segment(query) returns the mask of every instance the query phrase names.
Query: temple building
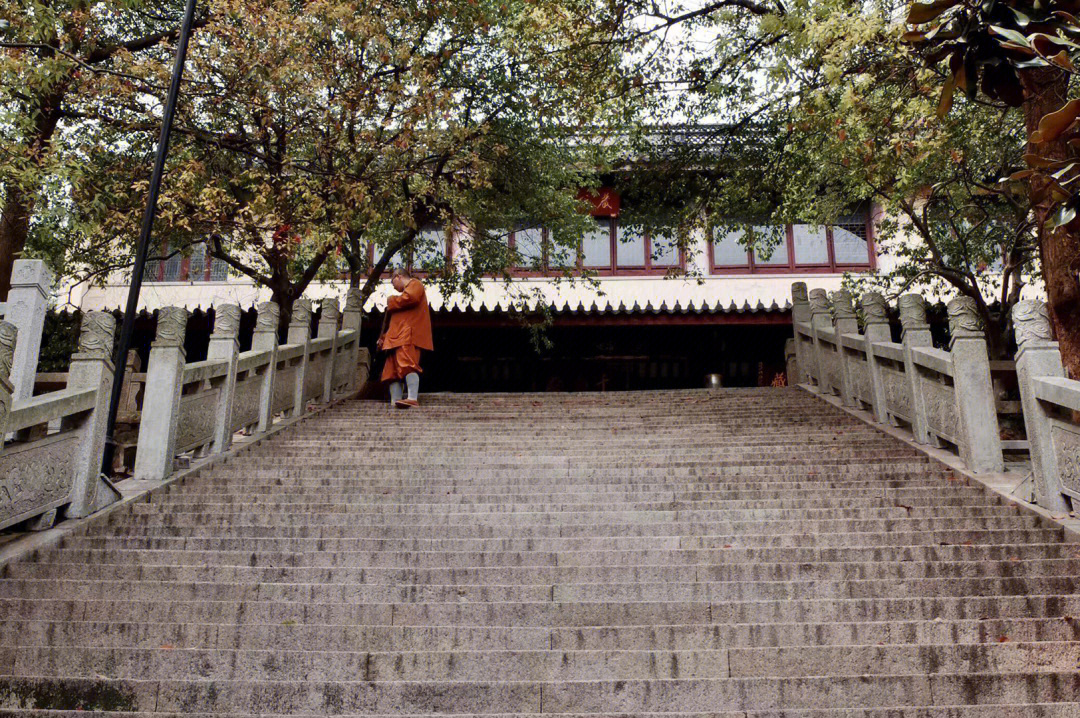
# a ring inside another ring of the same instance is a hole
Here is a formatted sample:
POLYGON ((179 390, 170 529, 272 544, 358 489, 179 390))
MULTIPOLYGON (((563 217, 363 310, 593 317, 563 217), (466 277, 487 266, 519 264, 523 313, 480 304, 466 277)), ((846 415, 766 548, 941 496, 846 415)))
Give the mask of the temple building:
MULTIPOLYGON (((442 296, 432 282, 429 289, 437 351, 425 360, 425 390, 502 391, 614 390, 700 387, 711 379, 727 386, 767 385, 784 381, 784 342, 791 337, 790 283, 800 280, 829 289, 839 288, 844 272, 868 272, 876 267, 873 208, 867 207, 826 226, 804 224, 752 229, 781 238, 769 254, 746 249, 739 232, 696 230, 677 248, 667 234, 643 232, 622 219, 617 191, 606 187, 594 203, 595 228, 584 235, 576 258, 555 257, 545 228, 531 226, 506 233, 505 241, 522 260, 509 283, 503 277, 484 279, 472 297, 442 296), (549 320, 539 342, 522 318, 542 314, 549 320), (593 276, 595 281, 565 281, 567 261, 573 270, 593 276)), ((227 272, 223 265, 199 251, 148 265, 141 302, 147 311, 170 305, 206 309, 220 303, 237 303, 246 308, 269 298, 269 292, 227 272)), ((421 251, 410 259, 418 268, 465 261, 458 238, 467 229, 430 227, 422 232, 421 251)), ((76 302, 84 310, 121 308, 127 293, 127 279, 118 275, 113 283, 85 288, 76 302)), ((389 285, 385 281, 368 304, 362 341, 373 346, 389 285)), ((312 285, 305 294, 315 300, 344 292, 345 280, 312 285)))

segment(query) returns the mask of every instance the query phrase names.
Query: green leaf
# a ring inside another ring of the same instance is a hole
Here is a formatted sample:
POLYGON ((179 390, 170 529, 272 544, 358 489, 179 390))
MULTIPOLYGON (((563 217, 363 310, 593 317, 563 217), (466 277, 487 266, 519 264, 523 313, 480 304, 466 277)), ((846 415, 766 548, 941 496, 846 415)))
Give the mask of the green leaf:
POLYGON ((953 97, 955 89, 955 84, 954 75, 950 75, 946 80, 943 86, 937 109, 937 114, 938 118, 942 118, 946 116, 951 109, 953 102, 953 97))
POLYGON ((995 25, 989 25, 989 33, 1005 38, 1013 43, 1026 47, 1030 47, 1030 43, 1027 37, 1020 32, 1007 28, 995 25))
POLYGON ((907 19, 907 23, 911 25, 924 24, 936 18, 950 8, 958 4, 958 0, 945 0, 931 3, 912 2, 907 19))

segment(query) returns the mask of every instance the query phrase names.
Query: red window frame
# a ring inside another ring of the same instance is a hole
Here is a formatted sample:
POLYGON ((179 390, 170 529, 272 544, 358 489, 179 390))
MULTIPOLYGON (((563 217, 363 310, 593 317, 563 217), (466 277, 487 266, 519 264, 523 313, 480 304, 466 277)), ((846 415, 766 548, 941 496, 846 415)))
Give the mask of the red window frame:
MULTIPOLYGON (((454 257, 453 244, 454 234, 452 230, 443 228, 442 230, 445 237, 445 248, 444 267, 450 267, 454 257)), ((413 263, 412 246, 410 245, 408 258, 405 265, 408 269, 411 275, 420 278, 424 278, 430 276, 432 272, 421 269, 416 269, 413 263)), ((374 267, 375 261, 375 244, 369 243, 367 249, 367 256, 369 264, 369 276, 374 267)), ((388 265, 388 269, 392 267, 392 265, 388 265)))
MULTIPOLYGON (((572 269, 577 272, 587 271, 600 276, 647 276, 664 275, 671 271, 685 271, 686 253, 684 248, 678 247, 678 261, 671 265, 654 265, 653 258, 655 251, 654 239, 651 232, 645 232, 645 262, 643 266, 630 267, 618 266, 619 223, 617 217, 594 217, 598 223, 607 222, 610 227, 609 239, 610 261, 605 265, 585 265, 582 243, 578 243, 576 260, 572 269)), ((543 257, 540 268, 514 266, 509 269, 512 276, 535 277, 559 275, 563 271, 558 268, 552 268, 550 264, 550 230, 542 227, 543 257)), ((514 230, 507 234, 507 246, 512 250, 516 249, 516 233, 521 230, 514 230)))
POLYGON ((747 250, 747 263, 738 265, 717 265, 715 259, 715 228, 710 228, 707 239, 710 274, 719 275, 764 274, 825 273, 833 274, 851 271, 872 271, 876 266, 876 252, 870 217, 865 217, 868 259, 867 263, 838 263, 835 258, 834 235, 834 225, 825 226, 828 261, 824 263, 800 263, 796 261, 794 242, 794 225, 785 225, 785 240, 787 252, 787 264, 760 264, 756 262, 752 248, 747 250))
MULTIPOLYGON (((204 266, 201 276, 192 277, 191 272, 191 256, 181 254, 179 271, 177 279, 165 279, 167 259, 152 260, 156 270, 154 278, 143 280, 153 283, 162 283, 207 282, 211 281, 212 271, 215 260, 209 253, 204 252, 204 266)), ((167 240, 163 240, 160 246, 160 257, 167 257, 171 251, 167 240)))

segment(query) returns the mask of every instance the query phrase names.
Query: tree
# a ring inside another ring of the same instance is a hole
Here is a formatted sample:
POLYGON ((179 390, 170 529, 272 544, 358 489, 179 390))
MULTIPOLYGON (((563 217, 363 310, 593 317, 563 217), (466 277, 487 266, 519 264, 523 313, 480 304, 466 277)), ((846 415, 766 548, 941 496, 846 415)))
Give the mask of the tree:
MULTIPOLYGON (((396 254, 410 251, 426 225, 448 226, 467 217, 483 229, 526 216, 555 216, 562 226, 584 228, 575 189, 593 181, 607 154, 604 134, 593 130, 586 141, 580 131, 602 120, 618 123, 634 120, 635 97, 620 80, 620 49, 603 41, 621 19, 596 6, 569 0, 468 1, 314 0, 300 5, 286 1, 214 0, 209 21, 193 43, 159 215, 160 232, 183 245, 214 237, 209 251, 238 272, 271 289, 287 318, 292 303, 314 277, 336 275, 343 260, 355 274, 370 265, 365 298, 396 254)), ((113 133, 107 148, 152 142, 153 110, 137 87, 112 82, 110 98, 97 105, 93 120, 113 133)), ((100 241, 133 234, 142 187, 137 184, 95 214, 95 231, 100 241)), ((456 263, 438 275, 449 289, 478 281, 481 274, 456 263)), ((471 248, 475 263, 488 266, 495 256, 482 230, 471 248)), ((161 71, 151 63, 134 57, 124 71, 144 78, 161 71)))
POLYGON ((1020 110, 1028 135, 1026 158, 1030 168, 1013 174, 1014 179, 1026 179, 1038 231, 1042 267, 1051 318, 1067 372, 1080 379, 1080 195, 1075 186, 1080 177, 1080 122, 1080 99, 1068 100, 1070 77, 1077 72, 1072 59, 1080 48, 1080 21, 1073 15, 1080 8, 1073 2, 962 3, 957 0, 942 0, 929 3, 912 2, 906 21, 911 29, 906 38, 923 52, 930 66, 937 68, 947 61, 938 113, 945 116, 954 105, 954 95, 959 89, 970 103, 981 99, 1020 110))
POLYGON ((88 157, 73 153, 58 139, 67 133, 89 131, 82 123, 83 103, 97 94, 99 83, 105 78, 133 84, 143 92, 153 88, 142 78, 127 76, 116 67, 121 58, 155 53, 175 34, 183 4, 177 0, 133 0, 124 4, 99 0, 11 0, 0 5, 0 237, 0 297, 7 295, 13 261, 27 249, 50 258, 65 248, 56 246, 52 233, 78 220, 67 215, 75 208, 63 200, 71 185, 80 181, 88 157))

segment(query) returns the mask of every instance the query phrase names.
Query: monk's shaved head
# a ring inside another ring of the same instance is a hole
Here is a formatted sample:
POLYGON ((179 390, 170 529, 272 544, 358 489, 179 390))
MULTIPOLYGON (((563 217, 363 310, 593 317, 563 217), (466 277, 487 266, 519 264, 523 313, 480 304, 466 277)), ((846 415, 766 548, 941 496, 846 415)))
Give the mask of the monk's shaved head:
POLYGON ((398 277, 405 278, 407 279, 412 277, 409 271, 406 267, 395 267, 392 273, 392 278, 396 278, 398 277))

